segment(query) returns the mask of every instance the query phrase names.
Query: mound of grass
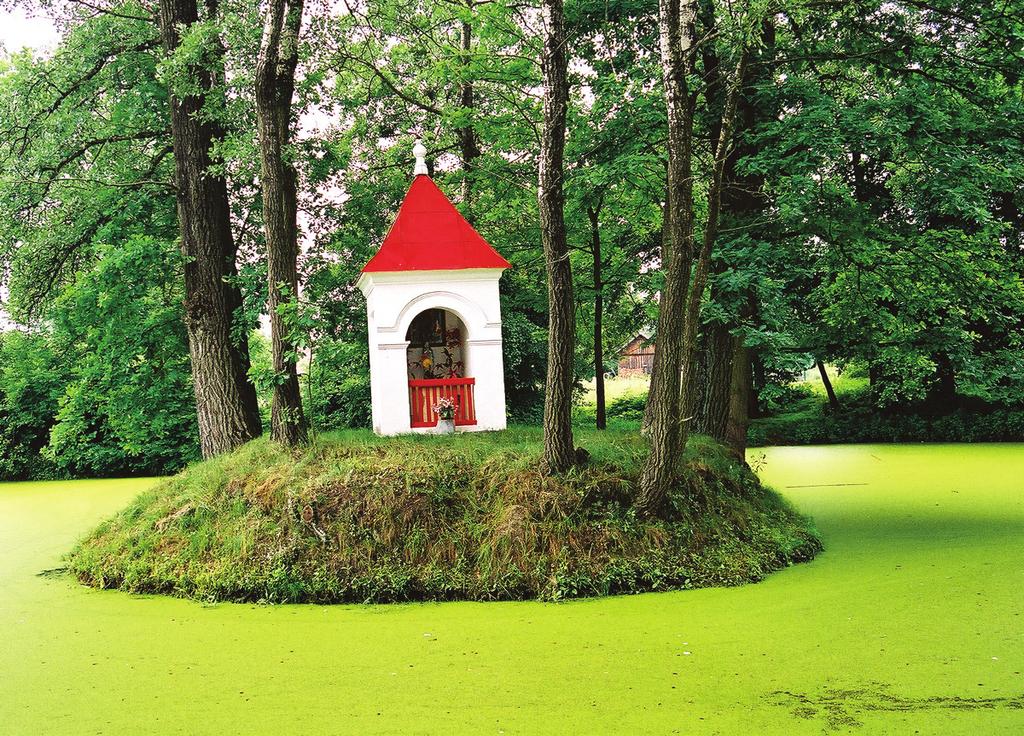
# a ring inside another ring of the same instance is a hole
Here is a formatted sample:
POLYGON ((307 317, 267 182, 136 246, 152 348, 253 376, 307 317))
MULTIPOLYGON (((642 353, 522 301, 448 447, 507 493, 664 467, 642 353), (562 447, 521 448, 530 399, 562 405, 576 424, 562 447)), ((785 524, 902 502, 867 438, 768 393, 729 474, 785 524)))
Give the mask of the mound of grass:
POLYGON ((93 586, 216 600, 283 602, 395 601, 457 599, 547 599, 742 583, 759 580, 774 569, 813 557, 821 546, 809 523, 712 442, 698 437, 691 442, 684 478, 672 494, 666 519, 638 520, 630 505, 644 448, 633 434, 581 432, 578 441, 592 453, 588 465, 559 478, 541 473, 541 434, 533 428, 514 428, 504 433, 381 439, 357 430, 323 437, 301 451, 287 451, 264 440, 252 442, 235 453, 195 465, 137 498, 129 507, 97 528, 69 554, 68 565, 79 580, 93 586))

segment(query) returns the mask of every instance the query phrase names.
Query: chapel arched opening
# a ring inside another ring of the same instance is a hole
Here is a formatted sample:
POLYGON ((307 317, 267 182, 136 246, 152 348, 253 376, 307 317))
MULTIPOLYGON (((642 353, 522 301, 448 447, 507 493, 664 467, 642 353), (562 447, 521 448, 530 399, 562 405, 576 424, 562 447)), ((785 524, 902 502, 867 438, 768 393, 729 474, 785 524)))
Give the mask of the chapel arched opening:
POLYGON ((405 336, 408 342, 407 357, 410 404, 410 427, 415 428, 434 426, 438 421, 434 408, 442 397, 455 402, 455 426, 471 426, 476 424, 475 403, 475 380, 469 373, 470 362, 465 323, 455 311, 432 307, 419 312, 412 320, 405 336))

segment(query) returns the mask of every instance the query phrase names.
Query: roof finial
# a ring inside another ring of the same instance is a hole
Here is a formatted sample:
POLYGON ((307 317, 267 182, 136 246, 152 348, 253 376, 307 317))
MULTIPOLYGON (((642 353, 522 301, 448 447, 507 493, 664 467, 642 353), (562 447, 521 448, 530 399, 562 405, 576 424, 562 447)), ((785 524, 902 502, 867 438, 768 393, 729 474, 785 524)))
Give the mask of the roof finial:
POLYGON ((416 161, 414 172, 414 176, 423 175, 428 175, 428 171, 425 159, 427 151, 420 139, 416 139, 413 151, 416 161))

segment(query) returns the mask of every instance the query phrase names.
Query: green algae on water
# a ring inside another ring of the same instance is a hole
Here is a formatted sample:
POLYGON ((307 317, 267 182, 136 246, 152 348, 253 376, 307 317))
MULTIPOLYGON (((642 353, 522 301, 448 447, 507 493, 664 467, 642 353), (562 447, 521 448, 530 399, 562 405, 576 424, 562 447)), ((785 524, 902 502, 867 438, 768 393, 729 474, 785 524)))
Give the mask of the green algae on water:
POLYGON ((762 478, 815 520, 827 550, 809 564, 792 566, 755 585, 590 599, 570 602, 424 603, 388 606, 199 604, 191 600, 94 590, 36 572, 57 566, 70 544, 153 482, 141 480, 0 484, 0 734, 253 734, 609 734, 747 734, 795 736, 830 734, 1016 735, 1023 731, 1022 552, 1024 532, 1024 445, 884 446, 774 448, 755 451, 762 478))

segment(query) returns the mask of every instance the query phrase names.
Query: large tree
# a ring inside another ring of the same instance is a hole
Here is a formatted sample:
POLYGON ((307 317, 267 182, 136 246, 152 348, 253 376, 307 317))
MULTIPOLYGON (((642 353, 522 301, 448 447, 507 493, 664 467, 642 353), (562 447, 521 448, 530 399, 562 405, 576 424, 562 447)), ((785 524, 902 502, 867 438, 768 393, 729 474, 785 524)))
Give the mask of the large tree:
MULTIPOLYGON (((767 19, 761 31, 761 44, 751 52, 752 57, 745 70, 737 104, 735 130, 736 143, 727 153, 722 174, 720 217, 723 228, 714 245, 709 283, 709 302, 703 314, 689 389, 689 404, 684 413, 692 418, 692 431, 712 437, 726 444, 735 456, 742 458, 745 452, 751 390, 750 349, 747 332, 759 325, 757 288, 767 269, 763 259, 775 250, 769 246, 774 236, 769 225, 768 200, 764 191, 764 175, 743 170, 745 160, 758 152, 753 140, 763 123, 774 120, 778 112, 770 99, 758 98, 759 87, 773 82, 775 24, 767 19)), ((715 44, 706 44, 701 53, 702 67, 717 78, 721 64, 715 44)), ((713 86, 710 115, 721 117, 721 106, 725 101, 716 81, 713 86)), ((703 2, 703 18, 713 17, 713 3, 703 2)))
POLYGON ((270 0, 265 11, 263 34, 256 70, 255 96, 259 145, 264 232, 266 241, 272 361, 274 375, 271 414, 271 437, 287 446, 305 442, 308 433, 296 367, 297 354, 294 337, 295 325, 288 324, 289 306, 295 307, 298 297, 298 202, 296 169, 288 157, 293 154, 288 150, 293 122, 292 108, 303 7, 302 0, 270 0))
POLYGON ((745 168, 763 178, 779 225, 772 276, 786 288, 790 312, 788 349, 831 362, 857 361, 870 366, 873 398, 883 407, 919 404, 931 411, 950 410, 966 396, 970 402, 1014 402, 1020 394, 1022 287, 1022 198, 1020 184, 1024 163, 1017 133, 1024 121, 1024 87, 1021 76, 1021 4, 883 2, 879 0, 789 15, 778 24, 781 64, 775 79, 760 85, 760 101, 782 112, 761 125, 745 168))
POLYGON ((669 485, 674 481, 680 453, 680 369, 683 357, 683 340, 687 293, 693 249, 693 214, 692 145, 694 101, 690 91, 688 77, 692 70, 692 49, 695 37, 696 0, 659 0, 659 22, 662 74, 668 117, 668 162, 666 220, 666 241, 663 245, 664 283, 660 296, 657 329, 658 346, 655 353, 647 410, 650 452, 641 474, 637 506, 644 513, 655 513, 661 510, 669 485))
MULTIPOLYGON (((170 63, 170 116, 175 167, 175 182, 185 283, 185 322, 188 334, 202 453, 206 458, 230 450, 259 435, 262 431, 254 387, 248 377, 249 360, 246 330, 237 324, 243 302, 238 286, 231 280, 236 274, 236 247, 231 228, 231 215, 226 178, 211 170, 214 147, 224 132, 206 103, 214 105, 222 50, 217 36, 205 37, 205 55, 182 59, 178 52, 183 36, 199 25, 200 15, 196 0, 159 0, 159 24, 162 47, 170 63)), ((209 13, 216 13, 215 5, 204 8, 209 13)))
POLYGON ((247 377, 248 357, 245 328, 237 321, 242 296, 235 282, 235 253, 225 179, 210 168, 221 131, 216 121, 219 47, 194 2, 167 2, 160 5, 159 18, 135 3, 98 5, 87 14, 70 7, 67 36, 52 58, 28 65, 9 81, 26 85, 5 111, 3 204, 7 237, 2 256, 10 266, 11 305, 17 318, 32 323, 45 314, 45 305, 89 263, 97 247, 110 243, 110 237, 137 234, 164 237, 164 222, 153 219, 173 195, 181 244, 186 324, 202 448, 206 456, 229 450, 261 432, 255 392, 247 377), (178 53, 183 34, 190 42, 178 53))
MULTIPOLYGON (((661 513, 671 484, 675 481, 688 430, 689 416, 684 416, 692 383, 697 331, 714 244, 717 238, 723 176, 732 138, 740 89, 748 53, 746 30, 758 13, 753 6, 731 8, 729 39, 734 47, 732 66, 712 77, 706 69, 704 75, 721 88, 724 99, 719 116, 713 116, 711 163, 706 190, 706 214, 702 238, 698 246, 694 236, 695 215, 693 173, 695 108, 698 92, 689 86, 696 48, 698 4, 689 0, 660 0, 659 17, 663 79, 668 116, 667 241, 663 246, 665 277, 660 299, 657 329, 657 348, 648 400, 648 438, 651 449, 640 476, 637 507, 643 514, 661 513)), ((709 33, 705 41, 716 37, 719 33, 709 33)), ((705 90, 705 103, 712 96, 705 90)))
POLYGON ((548 300, 548 353, 544 416, 544 459, 551 472, 563 472, 575 463, 571 416, 576 331, 573 280, 565 227, 564 160, 566 121, 569 92, 567 68, 565 15, 562 0, 544 0, 542 8, 543 32, 541 63, 544 81, 543 124, 538 172, 538 195, 542 242, 544 250, 548 300))

